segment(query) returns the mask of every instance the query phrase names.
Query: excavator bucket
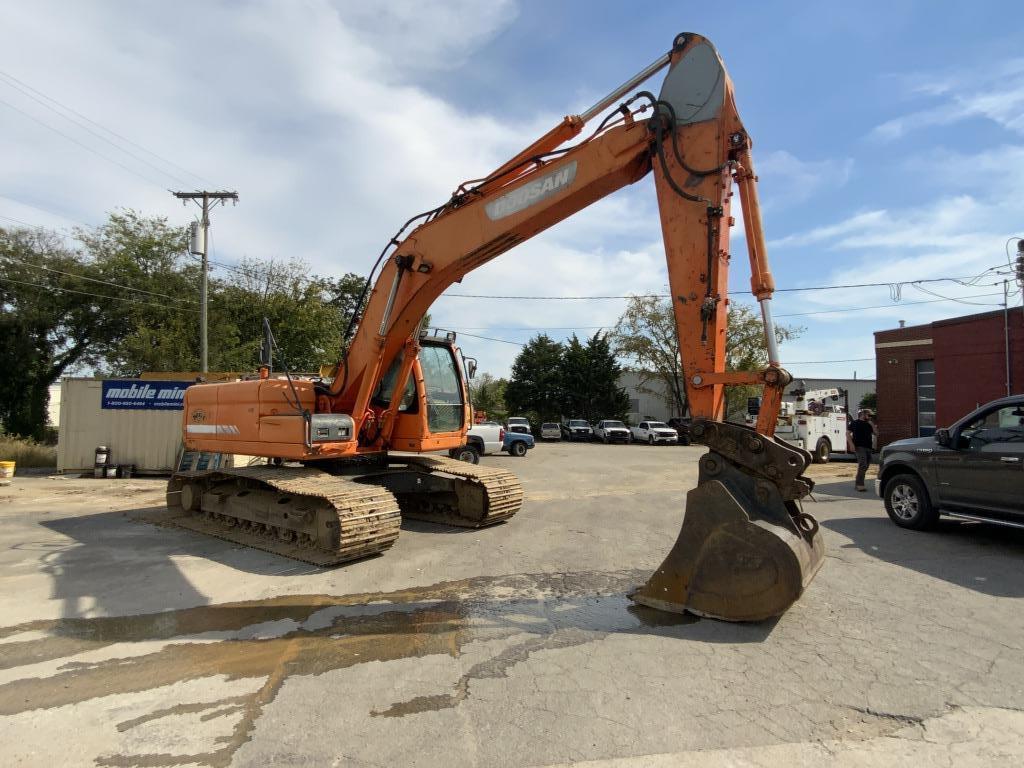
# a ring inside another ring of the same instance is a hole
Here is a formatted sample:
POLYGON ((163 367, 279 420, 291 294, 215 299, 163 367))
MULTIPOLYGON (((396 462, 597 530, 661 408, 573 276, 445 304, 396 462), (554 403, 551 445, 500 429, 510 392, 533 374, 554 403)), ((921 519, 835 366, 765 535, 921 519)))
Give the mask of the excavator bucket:
POLYGON ((811 491, 812 481, 799 476, 812 459, 806 452, 772 438, 767 438, 746 427, 726 423, 694 422, 694 432, 713 448, 701 458, 698 486, 688 493, 683 525, 671 551, 650 579, 629 596, 637 603, 675 613, 689 612, 702 616, 731 621, 758 621, 782 614, 802 593, 824 562, 824 546, 816 520, 798 509, 797 501, 811 491))

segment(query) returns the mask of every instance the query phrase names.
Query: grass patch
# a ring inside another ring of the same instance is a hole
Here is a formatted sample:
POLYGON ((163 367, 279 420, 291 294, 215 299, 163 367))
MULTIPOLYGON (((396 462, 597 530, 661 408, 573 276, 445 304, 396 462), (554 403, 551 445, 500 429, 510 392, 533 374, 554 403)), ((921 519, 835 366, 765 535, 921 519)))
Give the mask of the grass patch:
POLYGON ((35 441, 7 436, 0 436, 0 461, 15 461, 19 468, 56 467, 57 455, 56 446, 41 444, 35 441))

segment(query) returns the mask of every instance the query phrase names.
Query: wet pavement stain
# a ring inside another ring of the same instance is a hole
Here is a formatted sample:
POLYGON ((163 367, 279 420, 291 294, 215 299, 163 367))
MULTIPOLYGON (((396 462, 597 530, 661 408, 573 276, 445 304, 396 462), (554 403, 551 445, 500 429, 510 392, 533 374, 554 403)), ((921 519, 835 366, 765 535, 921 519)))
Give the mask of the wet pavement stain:
POLYGON ((227 680, 264 679, 260 687, 251 694, 207 702, 179 704, 118 723, 120 733, 163 718, 197 713, 201 720, 236 717, 231 733, 218 739, 218 749, 199 754, 121 754, 98 758, 97 766, 162 766, 190 762, 215 767, 228 765, 236 751, 250 739, 261 714, 291 675, 313 676, 359 664, 436 655, 458 656, 466 643, 514 638, 513 643, 495 656, 470 667, 448 692, 398 702, 372 716, 397 717, 455 707, 470 695, 472 680, 507 676, 508 670, 540 651, 581 645, 617 633, 679 633, 675 628, 697 621, 693 617, 675 616, 632 605, 624 595, 643 580, 647 572, 625 571, 612 573, 543 574, 469 579, 386 593, 367 593, 347 596, 299 595, 133 616, 38 621, 0 629, 0 669, 10 669, 111 647, 112 658, 97 662, 67 661, 50 677, 17 679, 0 686, 0 716, 79 703, 104 696, 136 693, 199 678, 222 676, 227 680), (117 658, 117 645, 164 640, 168 643, 152 653, 117 658), (19 640, 17 634, 36 633, 31 639, 19 640))

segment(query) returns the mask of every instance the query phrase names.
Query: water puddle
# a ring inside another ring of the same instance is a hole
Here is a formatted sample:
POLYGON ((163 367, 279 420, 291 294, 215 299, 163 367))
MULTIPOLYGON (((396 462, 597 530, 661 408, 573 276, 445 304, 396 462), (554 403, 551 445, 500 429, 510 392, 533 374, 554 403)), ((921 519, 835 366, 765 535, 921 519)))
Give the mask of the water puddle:
POLYGON ((672 633, 695 618, 675 616, 632 605, 624 594, 650 574, 638 570, 609 573, 547 574, 476 578, 393 592, 342 596, 299 595, 133 616, 40 621, 0 629, 0 669, 10 669, 108 648, 111 658, 96 662, 68 661, 49 677, 19 679, 0 685, 0 716, 79 703, 104 696, 134 693, 199 678, 222 676, 228 680, 255 678, 265 680, 254 693, 207 702, 181 704, 118 723, 123 732, 158 719, 183 714, 199 714, 202 720, 231 716, 238 718, 230 736, 220 738, 218 749, 200 755, 118 755, 97 759, 98 766, 157 766, 186 762, 225 767, 242 744, 249 740, 259 716, 291 675, 317 675, 359 664, 443 654, 458 657, 466 643, 505 639, 511 642, 494 656, 471 666, 449 690, 394 703, 370 715, 396 717, 454 707, 471 695, 472 680, 500 677, 538 651, 581 645, 617 633, 672 633), (119 645, 167 641, 153 652, 118 656, 119 645))

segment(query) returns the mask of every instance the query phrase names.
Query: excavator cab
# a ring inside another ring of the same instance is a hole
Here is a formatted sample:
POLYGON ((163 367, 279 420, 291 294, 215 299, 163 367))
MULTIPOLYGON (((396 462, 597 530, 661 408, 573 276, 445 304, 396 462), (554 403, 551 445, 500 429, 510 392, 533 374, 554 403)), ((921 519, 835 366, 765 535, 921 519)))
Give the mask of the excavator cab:
MULTIPOLYGON (((459 351, 455 344, 455 334, 450 332, 433 333, 423 332, 419 340, 419 350, 395 412, 395 422, 390 438, 390 447, 395 450, 420 452, 455 447, 462 443, 464 429, 470 420, 468 386, 459 351)), ((404 354, 400 354, 391 365, 378 386, 372 401, 373 406, 385 411, 392 408, 392 397, 397 377, 403 369, 404 354)))

